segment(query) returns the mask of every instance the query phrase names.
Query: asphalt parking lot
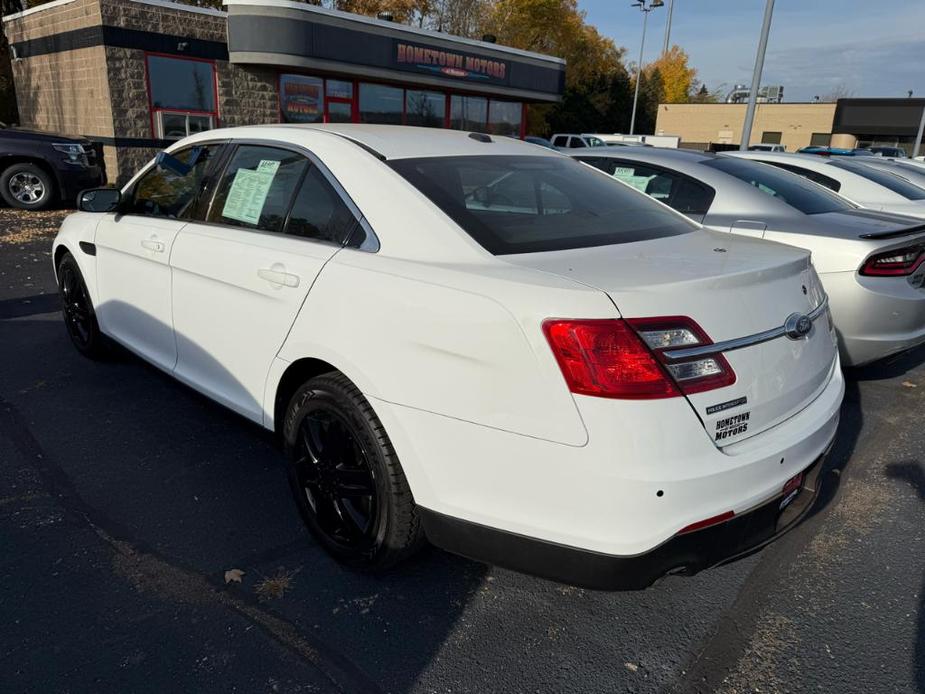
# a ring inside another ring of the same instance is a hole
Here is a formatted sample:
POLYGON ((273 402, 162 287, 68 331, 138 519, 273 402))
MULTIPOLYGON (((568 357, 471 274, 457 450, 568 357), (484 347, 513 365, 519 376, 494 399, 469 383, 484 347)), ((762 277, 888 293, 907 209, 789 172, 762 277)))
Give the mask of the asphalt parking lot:
POLYGON ((672 577, 641 593, 602 593, 576 589, 477 564, 433 550, 380 579, 346 571, 329 559, 307 534, 290 499, 282 462, 270 436, 127 354, 103 364, 82 359, 71 347, 58 313, 49 249, 61 212, 27 215, 0 208, 0 618, 0 690, 5 692, 164 691, 399 692, 925 692, 925 348, 850 374, 840 434, 827 466, 826 487, 810 519, 780 541, 747 559, 688 578, 672 577))

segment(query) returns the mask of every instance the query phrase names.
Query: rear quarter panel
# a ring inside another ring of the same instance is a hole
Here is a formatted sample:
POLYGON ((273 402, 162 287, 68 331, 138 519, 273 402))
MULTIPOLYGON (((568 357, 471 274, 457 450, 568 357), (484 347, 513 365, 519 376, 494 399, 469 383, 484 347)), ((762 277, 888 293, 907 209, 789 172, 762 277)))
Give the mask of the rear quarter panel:
POLYGON ((579 447, 587 442, 586 430, 541 329, 542 320, 551 317, 617 318, 619 313, 604 293, 555 277, 511 267, 499 262, 480 267, 422 263, 385 257, 346 249, 337 254, 325 267, 308 297, 279 356, 289 362, 306 357, 320 358, 338 367, 367 395, 393 403, 523 435, 579 447))

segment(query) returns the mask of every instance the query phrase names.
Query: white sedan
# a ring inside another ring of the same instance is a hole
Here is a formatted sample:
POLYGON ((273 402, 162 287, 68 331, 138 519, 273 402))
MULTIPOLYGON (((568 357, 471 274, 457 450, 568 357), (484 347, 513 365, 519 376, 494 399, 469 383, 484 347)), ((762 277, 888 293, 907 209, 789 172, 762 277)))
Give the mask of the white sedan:
POLYGON ((805 250, 710 232, 657 202, 558 153, 513 140, 460 132, 383 126, 253 126, 205 132, 180 141, 139 172, 123 189, 85 191, 79 212, 66 219, 53 247, 68 332, 80 352, 98 358, 113 340, 216 401, 282 436, 296 502, 311 532, 335 557, 353 566, 380 570, 407 556, 426 539, 453 552, 546 577, 597 588, 642 588, 667 573, 691 573, 751 550, 793 526, 813 500, 822 459, 835 435, 844 388, 826 297, 805 250))
POLYGON ((742 157, 767 163, 803 176, 838 193, 861 207, 882 211, 902 214, 925 218, 925 190, 907 180, 889 172, 866 166, 865 162, 874 157, 827 157, 811 154, 794 154, 770 152, 751 152, 731 151, 725 152, 720 156, 742 157))

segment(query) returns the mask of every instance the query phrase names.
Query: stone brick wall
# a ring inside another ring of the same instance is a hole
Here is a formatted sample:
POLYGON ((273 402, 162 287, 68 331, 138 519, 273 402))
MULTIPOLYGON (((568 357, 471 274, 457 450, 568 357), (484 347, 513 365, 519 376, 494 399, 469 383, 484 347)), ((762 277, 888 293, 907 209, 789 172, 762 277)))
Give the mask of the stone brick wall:
POLYGON ((243 67, 218 60, 216 64, 219 97, 220 125, 229 127, 279 122, 278 97, 278 78, 276 69, 257 67, 243 67))
POLYGON ((218 14, 205 11, 195 11, 201 8, 175 9, 159 4, 148 4, 123 0, 96 0, 100 3, 102 23, 106 25, 198 39, 226 42, 226 21, 224 13, 218 14))
POLYGON ((47 36, 85 27, 96 26, 101 23, 101 8, 98 0, 75 0, 71 2, 52 7, 40 7, 39 11, 27 15, 4 23, 4 30, 10 43, 47 36))

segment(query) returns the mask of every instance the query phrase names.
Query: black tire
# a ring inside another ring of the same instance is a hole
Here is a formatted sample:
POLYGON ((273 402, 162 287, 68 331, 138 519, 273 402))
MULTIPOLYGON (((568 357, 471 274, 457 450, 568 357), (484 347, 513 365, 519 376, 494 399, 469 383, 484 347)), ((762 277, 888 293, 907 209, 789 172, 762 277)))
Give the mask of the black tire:
POLYGON ((65 253, 57 267, 57 275, 63 315, 67 331, 72 343, 81 354, 92 359, 101 359, 108 356, 108 345, 105 337, 100 331, 93 306, 78 264, 70 253, 65 253))
POLYGON ((29 210, 40 210, 48 208, 56 198, 56 187, 53 177, 43 169, 34 164, 24 162, 11 165, 0 173, 0 194, 6 203, 12 207, 29 210))
POLYGON ((331 555, 348 566, 369 571, 382 571, 416 552, 424 543, 424 534, 414 500, 399 461, 382 424, 363 395, 343 374, 333 372, 310 379, 293 395, 286 412, 283 429, 284 448, 288 462, 290 483, 300 512, 310 531, 331 555))

